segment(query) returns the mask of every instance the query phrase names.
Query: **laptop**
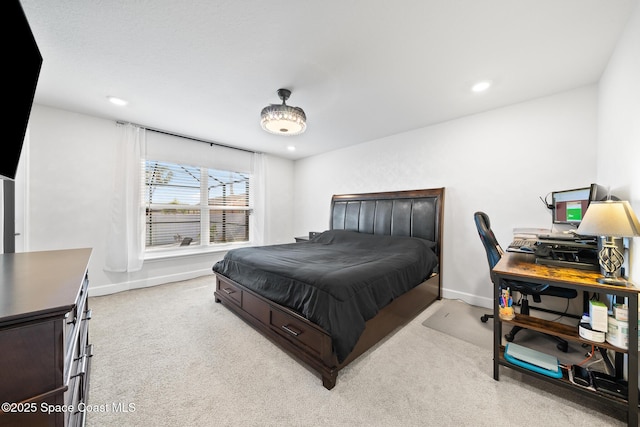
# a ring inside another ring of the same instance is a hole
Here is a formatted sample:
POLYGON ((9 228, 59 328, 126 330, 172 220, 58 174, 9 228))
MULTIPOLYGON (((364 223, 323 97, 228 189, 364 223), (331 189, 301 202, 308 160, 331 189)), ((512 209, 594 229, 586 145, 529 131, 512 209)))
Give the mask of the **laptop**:
POLYGON ((526 347, 510 342, 505 350, 505 354, 507 354, 513 358, 548 371, 555 372, 559 371, 558 359, 554 356, 526 347))

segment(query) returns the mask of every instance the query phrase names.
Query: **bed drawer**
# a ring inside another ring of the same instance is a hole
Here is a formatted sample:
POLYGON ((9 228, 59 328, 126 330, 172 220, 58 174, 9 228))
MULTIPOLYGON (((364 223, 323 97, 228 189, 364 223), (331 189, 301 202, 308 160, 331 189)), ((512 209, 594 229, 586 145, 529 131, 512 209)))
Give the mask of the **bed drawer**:
POLYGON ((249 292, 243 292, 242 299, 242 308, 248 313, 259 320, 262 323, 266 325, 269 323, 270 309, 268 305, 258 298, 249 292))
POLYGON ((292 316, 279 310, 272 308, 271 313, 270 324, 279 334, 284 336, 291 341, 302 344, 307 348, 318 354, 321 354, 322 342, 322 334, 311 326, 306 324, 292 316))
POLYGON ((242 295, 243 291, 238 287, 226 281, 218 280, 217 283, 217 287, 221 295, 225 296, 229 300, 235 303, 239 306, 242 306, 242 295))

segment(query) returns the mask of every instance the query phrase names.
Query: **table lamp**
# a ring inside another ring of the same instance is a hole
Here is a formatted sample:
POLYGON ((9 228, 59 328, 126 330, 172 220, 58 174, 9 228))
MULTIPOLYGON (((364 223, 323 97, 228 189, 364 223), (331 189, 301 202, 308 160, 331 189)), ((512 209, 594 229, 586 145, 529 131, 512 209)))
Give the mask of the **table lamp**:
POLYGON ((607 200, 600 202, 591 202, 576 232, 580 235, 598 236, 600 239, 598 243, 599 249, 598 259, 604 277, 597 280, 599 283, 624 286, 628 283, 620 278, 620 273, 624 260, 624 254, 623 237, 640 236, 640 223, 628 201, 619 201, 607 200))

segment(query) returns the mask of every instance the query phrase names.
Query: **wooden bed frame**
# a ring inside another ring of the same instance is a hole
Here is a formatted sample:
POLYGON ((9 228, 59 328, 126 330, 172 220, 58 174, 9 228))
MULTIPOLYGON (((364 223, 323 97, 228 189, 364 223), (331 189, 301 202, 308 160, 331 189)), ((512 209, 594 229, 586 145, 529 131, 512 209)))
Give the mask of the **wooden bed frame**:
POLYGON ((437 242, 436 253, 439 258, 438 272, 379 311, 375 317, 366 322, 366 327, 354 349, 344 361, 339 364, 333 351, 331 337, 321 328, 290 309, 260 296, 244 286, 218 273, 215 293, 215 301, 223 304, 284 350, 320 374, 325 388, 331 389, 335 386, 338 372, 381 340, 408 322, 436 300, 441 299, 442 245, 444 188, 420 190, 332 196, 330 229, 342 229, 374 234, 400 235, 420 237, 437 242))

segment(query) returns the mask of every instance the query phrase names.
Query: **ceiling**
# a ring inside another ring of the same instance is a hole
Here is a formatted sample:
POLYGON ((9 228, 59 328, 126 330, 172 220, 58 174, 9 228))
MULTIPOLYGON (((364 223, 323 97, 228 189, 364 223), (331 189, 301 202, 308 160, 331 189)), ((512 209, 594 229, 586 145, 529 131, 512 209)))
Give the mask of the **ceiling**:
POLYGON ((177 134, 297 159, 598 82, 626 22, 638 0, 236 0, 20 0, 44 59, 36 94, 36 103, 105 118, 129 122, 177 134), (296 137, 267 134, 259 125, 260 110, 269 104, 281 103, 275 91, 282 87, 293 91, 286 104, 303 108, 308 118, 307 132, 296 137), (487 92, 471 93, 471 84, 487 79, 494 83, 487 92), (107 101, 107 96, 117 96, 130 101, 126 107, 117 107, 107 101), (285 148, 292 144, 297 148, 292 153, 285 148))

